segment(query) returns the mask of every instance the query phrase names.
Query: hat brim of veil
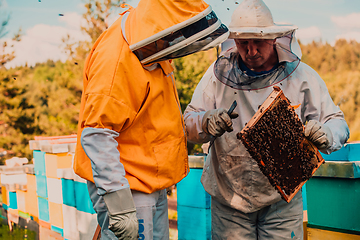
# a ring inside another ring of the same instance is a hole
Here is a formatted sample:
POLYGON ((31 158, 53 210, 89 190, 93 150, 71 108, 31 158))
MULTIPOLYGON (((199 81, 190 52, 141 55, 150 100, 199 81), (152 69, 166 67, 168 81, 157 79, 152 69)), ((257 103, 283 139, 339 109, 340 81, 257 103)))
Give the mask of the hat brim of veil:
POLYGON ((229 27, 230 33, 229 38, 232 39, 274 39, 282 37, 296 30, 298 27, 294 25, 290 25, 274 24, 274 25, 267 27, 245 27, 235 28, 229 27))

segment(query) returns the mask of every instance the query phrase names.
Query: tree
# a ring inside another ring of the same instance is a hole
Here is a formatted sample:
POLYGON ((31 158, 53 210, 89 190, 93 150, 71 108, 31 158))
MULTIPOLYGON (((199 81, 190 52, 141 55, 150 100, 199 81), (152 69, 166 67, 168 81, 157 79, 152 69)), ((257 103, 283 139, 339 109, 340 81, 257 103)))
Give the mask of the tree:
MULTIPOLYGON (((0 68, 4 68, 5 66, 4 65, 15 58, 15 52, 13 49, 13 45, 9 45, 7 41, 3 41, 1 44, 0 53, 0 68)), ((2 3, 0 0, 0 15, 3 17, 0 17, 1 26, 0 27, 0 39, 4 37, 8 34, 8 32, 6 28, 10 19, 10 14, 2 13, 1 9, 2 3)), ((16 33, 12 39, 14 41, 20 41, 21 39, 21 29, 19 29, 18 33, 16 33)))
POLYGON ((360 103, 360 72, 359 68, 360 60, 360 44, 354 41, 347 41, 343 39, 338 39, 333 47, 327 43, 323 44, 314 42, 307 45, 301 45, 303 56, 302 60, 316 70, 324 80, 331 96, 335 104, 339 106, 344 113, 345 117, 350 129, 350 141, 360 140, 360 124, 358 120, 360 117, 360 112, 358 111, 360 103))
POLYGON ((176 81, 176 85, 178 92, 179 97, 182 111, 184 111, 186 107, 190 102, 193 93, 197 85, 201 79, 203 75, 214 60, 215 62, 217 55, 215 48, 204 52, 204 51, 193 54, 180 58, 173 60, 173 65, 175 70, 174 73, 176 81))
POLYGON ((88 11, 82 15, 87 22, 87 26, 83 26, 81 30, 85 31, 91 38, 93 44, 103 31, 105 31, 109 26, 109 17, 114 13, 115 9, 119 7, 121 4, 126 2, 126 0, 106 0, 102 1, 94 0, 88 0, 85 6, 88 11))
MULTIPOLYGON (((175 69, 174 73, 182 112, 184 112, 185 109, 190 102, 194 91, 197 85, 206 71, 208 69, 212 62, 216 60, 217 54, 217 50, 218 49, 214 48, 207 51, 200 52, 180 58, 174 59, 173 64, 175 69)), ((198 152, 202 152, 201 144, 193 144, 189 142, 188 145, 188 150, 189 154, 193 154, 198 152)))
POLYGON ((70 35, 64 36, 62 40, 64 44, 64 51, 69 55, 69 61, 79 63, 84 61, 90 50, 92 46, 97 39, 109 26, 109 18, 115 16, 115 12, 119 9, 120 5, 127 2, 126 0, 106 0, 102 1, 96 0, 86 0, 84 5, 87 11, 82 15, 86 22, 86 26, 81 26, 81 30, 87 34, 90 37, 91 41, 72 42, 70 35))

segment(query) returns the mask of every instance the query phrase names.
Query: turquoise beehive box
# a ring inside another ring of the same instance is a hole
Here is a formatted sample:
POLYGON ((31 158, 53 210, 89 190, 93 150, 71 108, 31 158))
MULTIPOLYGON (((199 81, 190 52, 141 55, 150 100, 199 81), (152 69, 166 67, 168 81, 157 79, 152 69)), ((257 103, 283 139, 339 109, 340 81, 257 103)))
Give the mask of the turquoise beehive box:
POLYGON ((68 179, 66 179, 62 178, 61 181, 62 181, 63 195, 63 204, 74 207, 76 207, 75 194, 74 180, 68 179))
POLYGON ((38 196, 44 198, 48 199, 47 182, 47 177, 44 175, 36 175, 36 191, 38 196))
POLYGON ((338 232, 360 235, 360 147, 360 143, 348 143, 340 150, 329 155, 322 154, 326 162, 315 172, 313 177, 306 183, 307 204, 308 214, 308 227, 328 230, 338 232))
POLYGON ((190 171, 186 177, 177 184, 177 212, 178 238, 183 240, 190 239, 202 240, 211 239, 211 197, 204 189, 200 181, 205 160, 205 156, 189 156, 189 161, 190 171))
POLYGON ((17 196, 16 192, 10 192, 9 190, 9 206, 7 206, 11 209, 16 209, 18 208, 17 203, 17 196))
POLYGON ((35 150, 33 151, 34 163, 34 167, 35 175, 45 176, 46 175, 45 160, 45 152, 43 152, 39 150, 35 150))
POLYGON ((48 223, 50 222, 49 207, 49 203, 47 199, 39 196, 38 199, 39 218, 39 219, 48 223))
POLYGON ((80 211, 92 214, 96 213, 95 212, 94 208, 93 210, 93 205, 90 198, 88 190, 86 181, 85 180, 80 178, 81 177, 75 177, 74 181, 75 201, 76 209, 80 211))

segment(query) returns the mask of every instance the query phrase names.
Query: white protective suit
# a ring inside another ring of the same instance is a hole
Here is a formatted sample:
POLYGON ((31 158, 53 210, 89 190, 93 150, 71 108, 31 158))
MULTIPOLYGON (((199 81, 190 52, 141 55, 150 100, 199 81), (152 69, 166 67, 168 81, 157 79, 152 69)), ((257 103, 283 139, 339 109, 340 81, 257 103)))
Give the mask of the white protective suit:
POLYGON ((280 64, 274 71, 258 77, 250 77, 238 67, 238 55, 236 47, 230 48, 214 63, 208 69, 195 90, 191 101, 184 113, 185 123, 189 141, 197 143, 205 143, 211 140, 212 136, 205 133, 202 128, 202 119, 206 111, 221 108, 229 109, 234 99, 238 103, 235 110, 240 116, 233 120, 233 131, 225 133, 216 139, 206 160, 201 181, 205 189, 214 199, 223 204, 246 213, 251 213, 277 202, 281 200, 281 196, 274 188, 260 170, 256 162, 250 155, 240 140, 236 139, 236 134, 240 131, 256 112, 258 108, 273 90, 273 86, 280 87, 293 106, 301 105, 295 110, 303 124, 312 119, 317 120, 329 127, 333 136, 333 141, 331 147, 322 151, 328 154, 341 148, 349 136, 349 130, 342 111, 333 102, 329 94, 325 83, 313 69, 304 63, 300 62, 301 52, 296 40, 291 32, 290 35, 277 39, 276 46, 280 64), (289 50, 296 50, 295 54, 289 50))

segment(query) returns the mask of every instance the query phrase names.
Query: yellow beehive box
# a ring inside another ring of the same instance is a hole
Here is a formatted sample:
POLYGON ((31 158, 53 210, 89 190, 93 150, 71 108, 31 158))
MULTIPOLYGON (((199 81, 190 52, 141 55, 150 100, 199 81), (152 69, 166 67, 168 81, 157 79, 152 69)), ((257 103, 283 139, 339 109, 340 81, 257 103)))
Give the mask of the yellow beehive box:
POLYGON ((26 206, 27 196, 27 192, 22 190, 16 190, 17 204, 17 209, 25 213, 27 212, 26 206))
POLYGON ((45 160, 46 176, 49 177, 53 178, 57 178, 57 169, 71 168, 72 167, 72 163, 73 155, 68 153, 60 153, 56 154, 46 153, 45 156, 45 160))
POLYGON ((33 174, 26 174, 27 182, 27 191, 30 192, 35 192, 36 194, 36 176, 33 174))
POLYGON ((49 202, 49 206, 50 224, 53 226, 63 229, 63 215, 62 204, 55 203, 53 202, 49 202))
POLYGON ((52 230, 42 226, 39 226, 39 239, 42 240, 61 240, 65 239, 58 233, 53 231, 52 230))
POLYGON ((360 240, 360 235, 355 234, 338 232, 334 231, 320 229, 312 228, 308 228, 307 230, 308 238, 306 239, 311 240, 321 240, 325 239, 338 240, 360 240))
POLYGON ((3 186, 1 187, 2 195, 2 203, 6 205, 10 205, 8 203, 8 192, 5 186, 3 186))
POLYGON ((30 215, 36 218, 40 217, 39 216, 38 201, 38 197, 36 193, 37 192, 27 192, 26 200, 25 204, 25 208, 30 215))
POLYGON ((51 224, 41 220, 38 220, 39 226, 39 239, 42 240, 62 240, 64 239, 60 234, 56 232, 51 230, 51 224))
POLYGON ((9 221, 16 224, 20 223, 19 222, 19 216, 18 211, 17 209, 13 209, 9 208, 7 211, 7 218, 9 223, 9 221))

